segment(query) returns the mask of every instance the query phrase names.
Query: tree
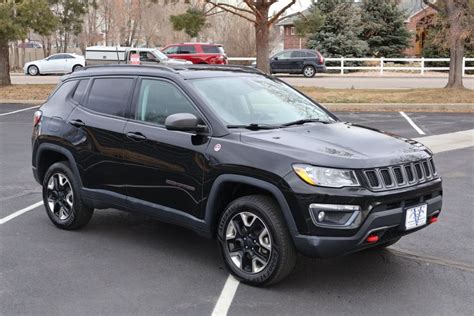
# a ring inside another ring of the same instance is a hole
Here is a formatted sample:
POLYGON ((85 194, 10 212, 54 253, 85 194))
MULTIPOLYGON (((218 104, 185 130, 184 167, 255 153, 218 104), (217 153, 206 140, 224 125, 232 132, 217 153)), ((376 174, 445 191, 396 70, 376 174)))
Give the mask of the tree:
POLYGON ((294 22, 296 33, 299 37, 303 37, 309 34, 314 34, 319 31, 324 22, 324 18, 321 13, 320 9, 316 6, 313 5, 309 10, 309 13, 305 15, 301 14, 301 17, 294 22))
POLYGON ((351 2, 340 0, 320 0, 315 4, 324 16, 324 21, 318 32, 310 36, 307 45, 310 48, 317 49, 324 55, 330 57, 364 57, 368 50, 368 43, 364 40, 360 39, 363 30, 362 26, 361 17, 362 13, 359 7, 351 2))
POLYGON ((0 86, 11 85, 9 70, 10 72, 8 42, 25 38, 28 31, 31 30, 41 35, 47 35, 55 28, 56 20, 50 9, 46 0, 13 0, 0 3, 0 86))
POLYGON ((174 29, 179 31, 183 31, 191 37, 193 38, 198 36, 200 32, 206 23, 206 12, 202 10, 195 8, 188 8, 184 14, 178 15, 171 15, 170 20, 172 24, 174 29))
POLYGON ((256 43, 257 68, 269 74, 269 47, 270 27, 276 23, 286 10, 296 3, 296 0, 291 0, 279 10, 270 15, 270 7, 279 1, 277 0, 243 0, 243 6, 238 6, 225 3, 217 2, 217 0, 205 0, 212 8, 231 13, 244 19, 254 24, 256 43))
POLYGON ((369 52, 372 56, 379 57, 399 57, 403 51, 409 46, 409 40, 411 36, 404 24, 404 15, 398 8, 394 0, 380 0, 376 1, 370 0, 364 0, 362 4, 362 25, 363 23, 362 37, 368 44, 369 48, 369 52))
POLYGON ((474 32, 474 0, 452 0, 438 1, 433 3, 428 0, 422 0, 425 5, 429 6, 437 11, 442 24, 441 31, 444 41, 449 48, 450 61, 448 82, 445 88, 463 88, 462 75, 463 77, 463 58, 466 44, 472 45, 472 36, 474 32))
POLYGON ((57 47, 58 47, 58 52, 66 52, 72 35, 78 35, 82 31, 83 19, 84 14, 87 12, 88 4, 89 0, 49 0, 50 5, 59 22, 57 31, 59 40, 57 47))

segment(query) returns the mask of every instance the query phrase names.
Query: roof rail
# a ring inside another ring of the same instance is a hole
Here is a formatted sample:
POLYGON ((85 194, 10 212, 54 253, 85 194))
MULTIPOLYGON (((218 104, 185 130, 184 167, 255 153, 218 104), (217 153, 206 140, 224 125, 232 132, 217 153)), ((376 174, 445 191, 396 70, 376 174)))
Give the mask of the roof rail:
POLYGON ((161 65, 156 65, 142 64, 138 65, 126 64, 105 64, 101 65, 92 65, 84 67, 80 70, 84 70, 91 69, 104 68, 123 67, 123 68, 127 67, 136 68, 134 67, 144 68, 157 69, 175 73, 177 72, 175 68, 161 65))
POLYGON ((194 64, 190 65, 184 65, 179 67, 181 68, 175 68, 176 70, 180 69, 201 70, 219 70, 226 71, 224 70, 235 71, 239 71, 243 72, 252 73, 265 74, 264 72, 256 68, 250 66, 230 65, 225 65, 205 64, 194 64))

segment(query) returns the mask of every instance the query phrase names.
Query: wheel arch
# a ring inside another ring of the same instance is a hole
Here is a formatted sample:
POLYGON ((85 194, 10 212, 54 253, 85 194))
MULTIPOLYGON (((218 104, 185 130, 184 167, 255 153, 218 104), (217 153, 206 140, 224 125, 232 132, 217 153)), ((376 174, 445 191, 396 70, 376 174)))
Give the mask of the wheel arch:
POLYGON ((273 184, 266 181, 242 175, 226 174, 217 177, 212 186, 205 209, 205 221, 209 227, 209 230, 212 237, 215 237, 217 231, 218 221, 220 215, 228 204, 235 199, 241 196, 253 194, 261 194, 268 195, 275 199, 279 206, 286 223, 291 236, 297 234, 297 227, 286 199, 280 189, 273 184), (251 193, 245 195, 247 189, 252 189, 251 193), (236 187, 238 193, 235 195, 236 187))
POLYGON ((67 161, 69 164, 78 181, 82 185, 81 178, 74 158, 71 152, 64 148, 57 145, 51 144, 42 144, 38 147, 35 159, 36 177, 39 183, 42 183, 47 170, 53 164, 60 161, 67 161))

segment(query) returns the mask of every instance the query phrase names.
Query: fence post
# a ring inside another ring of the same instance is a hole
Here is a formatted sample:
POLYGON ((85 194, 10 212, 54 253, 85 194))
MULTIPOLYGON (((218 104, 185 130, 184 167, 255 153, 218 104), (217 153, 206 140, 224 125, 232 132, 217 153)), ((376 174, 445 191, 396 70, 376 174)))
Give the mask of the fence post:
POLYGON ((341 57, 340 64, 341 69, 340 72, 341 75, 344 75, 344 57, 341 57))
POLYGON ((465 76, 466 68, 465 70, 466 66, 466 57, 463 57, 462 68, 462 76, 465 76))
POLYGON ((384 65, 384 57, 381 57, 380 60, 380 75, 383 75, 384 65))
POLYGON ((424 75, 424 71, 425 63, 424 57, 421 57, 421 75, 424 75))

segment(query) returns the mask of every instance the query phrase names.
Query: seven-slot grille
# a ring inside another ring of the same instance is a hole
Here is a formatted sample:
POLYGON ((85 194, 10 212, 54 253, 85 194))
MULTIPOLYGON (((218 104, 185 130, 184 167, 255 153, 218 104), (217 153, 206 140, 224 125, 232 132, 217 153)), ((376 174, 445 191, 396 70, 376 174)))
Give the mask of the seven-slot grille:
POLYGON ((437 175, 434 163, 432 158, 421 160, 416 162, 405 164, 387 167, 368 169, 361 171, 371 190, 382 190, 405 187, 411 186, 417 184, 426 182, 436 178, 437 175))

